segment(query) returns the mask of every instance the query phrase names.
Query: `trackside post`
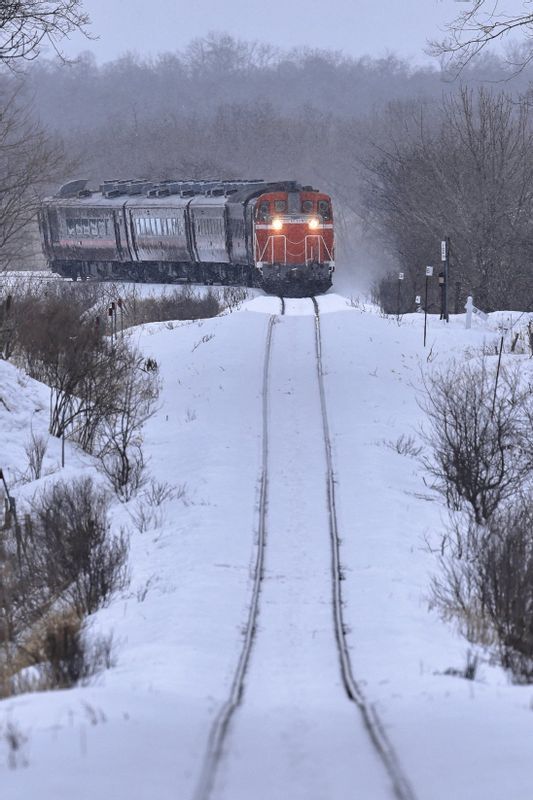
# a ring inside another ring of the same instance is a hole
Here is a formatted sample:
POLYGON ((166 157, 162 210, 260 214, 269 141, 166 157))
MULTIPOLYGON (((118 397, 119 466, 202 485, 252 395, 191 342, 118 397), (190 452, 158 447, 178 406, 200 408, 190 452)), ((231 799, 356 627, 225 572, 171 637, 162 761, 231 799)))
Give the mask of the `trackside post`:
POLYGON ((426 266, 425 292, 424 313, 424 347, 426 347, 427 331, 427 318, 428 296, 428 285, 429 277, 433 277, 433 266, 426 266))

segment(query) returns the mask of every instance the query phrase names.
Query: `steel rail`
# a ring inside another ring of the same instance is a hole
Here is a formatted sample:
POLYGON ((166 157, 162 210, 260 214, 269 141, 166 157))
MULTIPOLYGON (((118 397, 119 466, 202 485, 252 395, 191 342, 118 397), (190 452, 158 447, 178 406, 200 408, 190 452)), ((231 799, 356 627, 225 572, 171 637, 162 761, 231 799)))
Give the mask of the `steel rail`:
POLYGON ((253 570, 253 580, 252 593, 243 644, 228 697, 218 712, 212 724, 198 782, 193 796, 195 800, 208 800, 212 792, 218 766, 222 757, 224 743, 232 717, 242 702, 245 678, 248 668, 255 637, 261 587, 264 575, 264 556, 266 541, 266 527, 268 483, 268 420, 269 408, 268 397, 273 329, 276 316, 272 315, 268 323, 263 370, 262 403, 262 460, 259 497, 257 554, 253 570))
POLYGON ((342 681, 348 698, 357 706, 360 711, 364 725, 377 752, 380 757, 391 780, 394 795, 399 800, 416 800, 414 792, 402 768, 375 709, 366 699, 353 674, 346 636, 346 629, 343 612, 343 604, 341 588, 342 572, 340 556, 340 541, 337 516, 335 478, 329 422, 324 381, 320 311, 316 298, 312 296, 315 314, 315 331, 316 361, 320 398, 327 472, 327 490, 328 510, 332 555, 332 578, 334 627, 338 650, 342 681))

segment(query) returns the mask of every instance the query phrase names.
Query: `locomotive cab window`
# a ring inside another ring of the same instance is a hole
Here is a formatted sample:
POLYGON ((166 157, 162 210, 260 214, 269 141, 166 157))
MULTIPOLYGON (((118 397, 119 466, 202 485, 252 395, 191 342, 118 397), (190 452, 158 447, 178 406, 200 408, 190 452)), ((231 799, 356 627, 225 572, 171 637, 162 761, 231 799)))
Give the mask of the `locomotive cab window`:
POLYGON ((326 221, 331 219, 331 208, 329 202, 326 200, 319 200, 318 205, 318 210, 320 214, 323 218, 326 221))
POLYGON ((259 208, 257 216, 258 220, 263 221, 267 221, 269 216, 269 202, 262 202, 259 206, 259 208))
POLYGON ((279 199, 274 201, 274 208, 276 213, 281 213, 285 212, 287 208, 287 204, 285 200, 281 199, 279 199))
POLYGON ((305 213, 312 213, 313 209, 313 201, 308 199, 302 201, 302 211, 305 213))

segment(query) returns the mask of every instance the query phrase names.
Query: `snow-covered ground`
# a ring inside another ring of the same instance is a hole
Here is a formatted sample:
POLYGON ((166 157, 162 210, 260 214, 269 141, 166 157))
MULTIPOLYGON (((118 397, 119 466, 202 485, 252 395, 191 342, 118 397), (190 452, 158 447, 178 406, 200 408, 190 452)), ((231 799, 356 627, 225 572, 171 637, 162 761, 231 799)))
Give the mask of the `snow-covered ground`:
MULTIPOLYGON (((213 718, 227 697, 241 648, 255 562, 262 449, 262 384, 265 344, 270 315, 280 313, 280 300, 258 295, 234 313, 200 323, 153 324, 129 333, 160 364, 163 388, 159 410, 145 428, 145 447, 152 479, 177 487, 176 497, 155 509, 145 531, 138 523, 142 497, 113 508, 114 523, 131 531, 131 586, 91 620, 94 629, 114 633, 116 665, 88 686, 67 691, 15 697, 0 702, 0 787, 5 800, 107 797, 122 800, 193 798, 213 718), (11 724, 23 737, 19 751, 11 755, 3 734, 11 724)), ((387 445, 403 434, 416 436, 421 415, 416 400, 421 371, 452 357, 465 358, 498 336, 499 322, 509 325, 510 315, 491 315, 489 323, 464 330, 464 318, 452 318, 449 325, 430 317, 427 349, 422 346, 423 317, 411 314, 398 322, 333 293, 320 298, 326 391, 335 465, 346 624, 354 674, 377 713, 419 800, 529 800, 533 795, 533 687, 515 687, 501 670, 484 664, 473 682, 444 673, 464 667, 468 645, 427 607, 429 579, 437 564, 426 543, 443 529, 444 510, 440 501, 427 502, 420 463, 387 445)), ((242 703, 231 724, 212 797, 236 800, 247 798, 337 800, 356 796, 370 800, 393 797, 383 770, 362 730, 358 713, 343 695, 332 633, 329 536, 325 504, 325 481, 313 339, 314 313, 310 300, 292 300, 273 328, 270 397, 270 471, 265 568, 256 636, 242 703)), ((47 390, 0 361, 0 464, 11 483, 25 467, 24 445, 31 429, 41 432, 47 427, 47 390)), ((68 474, 92 469, 90 459, 67 447, 68 474)), ((52 440, 45 468, 52 471, 60 464, 59 443, 52 440)), ((37 484, 20 485, 17 492, 31 494, 37 484)))

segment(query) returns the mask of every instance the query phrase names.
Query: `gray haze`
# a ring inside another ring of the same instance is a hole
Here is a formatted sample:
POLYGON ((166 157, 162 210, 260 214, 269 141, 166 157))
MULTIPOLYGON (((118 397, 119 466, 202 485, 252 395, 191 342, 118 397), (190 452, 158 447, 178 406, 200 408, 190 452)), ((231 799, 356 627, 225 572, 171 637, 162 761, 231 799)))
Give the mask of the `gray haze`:
POLYGON ((113 59, 127 51, 134 51, 142 55, 182 49, 195 37, 203 36, 209 31, 226 31, 238 37, 266 42, 285 48, 304 46, 342 50, 348 55, 359 56, 367 54, 378 56, 393 52, 419 63, 430 60, 424 52, 427 38, 439 38, 444 24, 458 12, 457 0, 296 0, 225 0, 149 0, 85 0, 84 4, 92 20, 92 32, 100 38, 89 42, 81 36, 74 36, 62 46, 67 56, 73 56, 84 50, 91 49, 100 62, 113 59))

